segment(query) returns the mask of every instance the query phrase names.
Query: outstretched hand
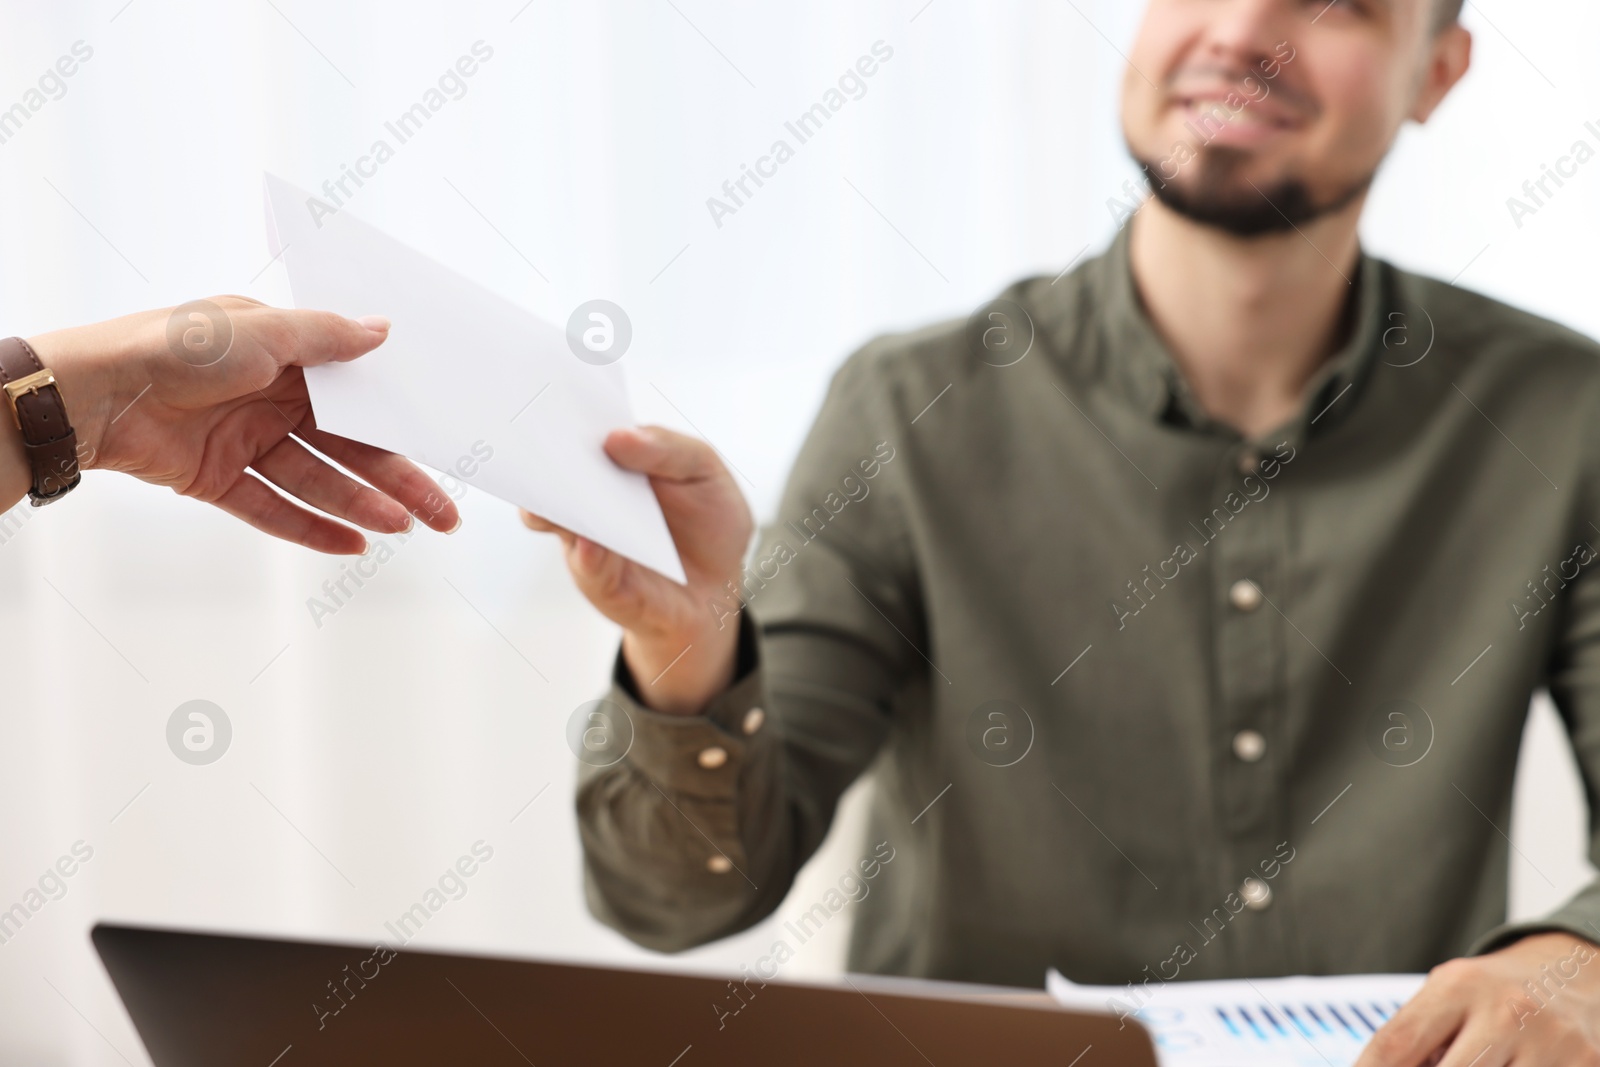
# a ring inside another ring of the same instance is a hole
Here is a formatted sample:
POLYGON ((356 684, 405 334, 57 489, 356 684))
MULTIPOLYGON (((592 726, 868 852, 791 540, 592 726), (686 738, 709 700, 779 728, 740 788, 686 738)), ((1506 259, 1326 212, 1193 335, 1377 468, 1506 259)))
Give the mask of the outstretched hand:
POLYGON ((324 553, 359 554, 367 541, 354 526, 382 534, 409 529, 414 516, 437 531, 451 532, 461 521, 453 501, 425 474, 405 458, 316 429, 302 368, 356 359, 382 344, 388 334, 388 321, 373 317, 357 321, 327 312, 276 309, 243 297, 227 296, 30 338, 41 362, 55 372, 77 434, 80 467, 118 470, 216 506, 267 533, 324 553))

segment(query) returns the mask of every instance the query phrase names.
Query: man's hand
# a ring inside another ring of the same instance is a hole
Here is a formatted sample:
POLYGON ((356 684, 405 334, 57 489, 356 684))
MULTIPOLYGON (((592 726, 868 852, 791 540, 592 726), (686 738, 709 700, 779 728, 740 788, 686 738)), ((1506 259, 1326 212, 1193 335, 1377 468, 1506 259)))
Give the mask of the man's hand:
POLYGON ((200 336, 192 348, 173 340, 171 308, 29 338, 41 361, 55 373, 77 434, 80 467, 118 470, 212 504, 274 536, 323 552, 356 555, 367 548, 364 536, 336 519, 382 534, 407 530, 414 514, 434 529, 448 533, 460 524, 457 508, 429 477, 402 457, 317 430, 301 368, 355 359, 380 345, 387 336, 388 322, 375 317, 359 322, 332 313, 275 309, 242 297, 226 296, 205 303, 226 321, 177 322, 178 337, 190 337, 185 331, 222 329, 223 338, 200 336), (309 506, 304 508, 269 488, 267 482, 309 506), (337 469, 330 460, 357 474, 366 484, 337 469))
POLYGON ((522 519, 532 529, 557 533, 563 541, 566 561, 579 590, 606 616, 624 628, 623 653, 646 705, 658 711, 693 715, 734 680, 738 628, 733 614, 726 612, 728 581, 737 582, 753 528, 750 511, 727 469, 706 443, 656 427, 614 431, 605 442, 606 451, 619 466, 648 475, 680 554, 690 584, 685 587, 526 511, 522 519))
POLYGON ((1374 1037, 1355 1067, 1508 1067, 1600 1067, 1600 946, 1563 933, 1528 936, 1498 951, 1480 957, 1454 959, 1434 969, 1422 989, 1374 1037))

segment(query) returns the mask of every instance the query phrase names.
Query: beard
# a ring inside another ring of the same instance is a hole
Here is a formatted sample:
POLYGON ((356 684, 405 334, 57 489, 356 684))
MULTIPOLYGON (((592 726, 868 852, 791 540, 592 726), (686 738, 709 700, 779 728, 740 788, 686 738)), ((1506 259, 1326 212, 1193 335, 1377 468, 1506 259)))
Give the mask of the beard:
POLYGON ((1182 217, 1244 239, 1287 231, 1345 208, 1368 190, 1375 176, 1370 173, 1320 201, 1303 179, 1289 176, 1263 186, 1251 183, 1239 173, 1251 157, 1246 153, 1226 147, 1203 147, 1190 165, 1196 172, 1186 187, 1160 178, 1156 162, 1133 155, 1149 179, 1154 197, 1182 217))

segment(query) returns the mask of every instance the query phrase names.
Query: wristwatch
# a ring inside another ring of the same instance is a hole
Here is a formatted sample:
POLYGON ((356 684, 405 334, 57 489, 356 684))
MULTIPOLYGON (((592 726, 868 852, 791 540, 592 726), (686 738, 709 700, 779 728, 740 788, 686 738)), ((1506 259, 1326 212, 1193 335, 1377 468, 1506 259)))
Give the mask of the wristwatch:
POLYGON ((68 420, 65 404, 52 372, 44 367, 31 347, 20 337, 0 339, 0 385, 4 390, 14 420, 21 433, 32 476, 29 498, 32 505, 38 507, 58 500, 77 487, 81 479, 78 461, 76 435, 68 420))

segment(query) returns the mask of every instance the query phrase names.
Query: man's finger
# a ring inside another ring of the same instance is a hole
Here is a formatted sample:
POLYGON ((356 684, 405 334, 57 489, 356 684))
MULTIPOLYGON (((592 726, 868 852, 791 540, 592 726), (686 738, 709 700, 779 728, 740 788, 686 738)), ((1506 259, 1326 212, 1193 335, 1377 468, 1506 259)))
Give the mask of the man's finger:
POLYGON ((293 437, 285 437, 251 465, 266 480, 311 507, 368 530, 383 533, 400 533, 411 527, 411 516, 400 502, 336 469, 313 453, 293 437))
POLYGON ((523 509, 519 511, 521 520, 526 527, 537 532, 556 533, 568 532, 562 527, 550 522, 542 517, 523 509))
POLYGON ((355 473, 432 529, 445 533, 454 532, 461 524, 460 511, 446 492, 423 471, 405 457, 317 429, 305 429, 299 434, 317 450, 355 473))
POLYGON ((1442 1051, 1462 1028, 1466 1015, 1464 1000, 1443 992, 1439 978, 1435 976, 1382 1027, 1365 1048, 1355 1067, 1422 1067, 1430 1063, 1434 1053, 1442 1051))
POLYGON ((338 555, 360 555, 367 549, 366 540, 360 532, 298 506, 274 492, 264 483, 246 470, 229 489, 213 502, 219 508, 270 535, 321 552, 338 555))
POLYGON ((694 482, 714 477, 724 469, 713 448, 703 441, 657 426, 614 430, 605 440, 605 449, 614 462, 625 469, 676 482, 694 482))
POLYGON ((587 539, 568 534, 563 537, 564 554, 575 583, 582 594, 594 604, 614 611, 622 607, 615 602, 624 577, 624 570, 631 564, 626 558, 587 539))
POLYGON ((1513 1049, 1510 1042, 1505 1036, 1475 1022, 1469 1022, 1451 1044, 1447 1052, 1439 1062, 1438 1067, 1506 1067, 1512 1061, 1513 1049))

